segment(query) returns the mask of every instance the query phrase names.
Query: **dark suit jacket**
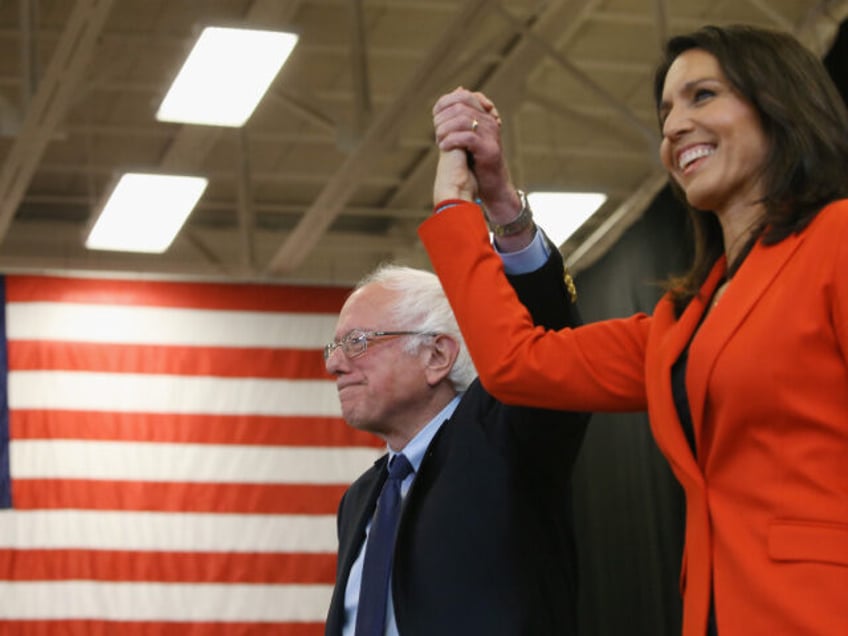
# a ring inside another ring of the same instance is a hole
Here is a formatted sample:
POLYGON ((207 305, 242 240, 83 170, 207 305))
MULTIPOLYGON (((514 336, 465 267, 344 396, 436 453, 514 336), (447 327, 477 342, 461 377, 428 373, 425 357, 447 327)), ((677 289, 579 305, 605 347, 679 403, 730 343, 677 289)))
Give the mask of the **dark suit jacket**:
MULTIPOLYGON (((402 636, 560 636, 576 633, 576 565, 570 515, 570 473, 586 428, 587 415, 507 406, 495 401, 476 380, 467 390, 455 412, 434 437, 404 503, 395 550, 392 589, 398 628, 402 636)), ((344 618, 344 591, 349 572, 365 538, 365 530, 386 475, 384 455, 350 487, 341 501, 338 517, 339 550, 336 584, 326 624, 326 636, 339 636, 344 618)), ((522 301, 530 308, 537 323, 554 328, 579 322, 576 308, 569 300, 563 280, 562 259, 555 247, 549 260, 540 271, 510 278, 522 301)))

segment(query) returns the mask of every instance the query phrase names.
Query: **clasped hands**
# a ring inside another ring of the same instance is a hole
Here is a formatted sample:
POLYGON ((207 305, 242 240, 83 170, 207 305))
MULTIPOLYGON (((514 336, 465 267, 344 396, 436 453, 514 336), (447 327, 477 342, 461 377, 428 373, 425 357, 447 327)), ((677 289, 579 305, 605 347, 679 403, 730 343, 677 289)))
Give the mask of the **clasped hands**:
POLYGON ((507 223, 515 218, 521 208, 521 203, 511 180, 503 154, 501 139, 501 119, 493 102, 481 92, 472 92, 460 87, 438 99, 433 108, 433 120, 437 145, 440 151, 434 186, 433 195, 435 206, 446 199, 481 200, 491 221, 500 224, 507 223))

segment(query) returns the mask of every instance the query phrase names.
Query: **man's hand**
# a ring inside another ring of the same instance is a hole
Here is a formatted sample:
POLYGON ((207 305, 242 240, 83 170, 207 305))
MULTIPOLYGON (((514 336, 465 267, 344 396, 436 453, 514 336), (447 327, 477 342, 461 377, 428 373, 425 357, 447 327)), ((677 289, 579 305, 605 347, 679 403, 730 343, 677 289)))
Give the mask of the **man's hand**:
MULTIPOLYGON (((460 150, 466 152, 473 160, 473 177, 476 183, 476 194, 483 202, 489 219, 496 224, 504 224, 513 220, 518 214, 521 207, 504 158, 500 134, 501 120, 495 105, 484 94, 459 88, 439 98, 433 109, 433 118, 437 144, 442 152, 460 150)), ((442 196, 450 193, 446 190, 437 192, 434 188, 434 195, 444 198, 470 198, 463 196, 442 196)), ((437 184, 446 182, 437 173, 437 184)), ((459 169, 459 164, 453 164, 453 168, 459 169)), ((459 179, 453 177, 453 182, 458 183, 459 179)))

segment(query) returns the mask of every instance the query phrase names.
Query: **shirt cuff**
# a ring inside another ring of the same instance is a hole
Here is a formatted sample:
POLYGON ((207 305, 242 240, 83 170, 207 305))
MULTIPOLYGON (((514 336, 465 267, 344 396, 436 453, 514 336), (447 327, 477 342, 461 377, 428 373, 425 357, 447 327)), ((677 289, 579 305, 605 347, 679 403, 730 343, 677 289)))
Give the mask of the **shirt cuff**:
POLYGON ((546 263, 550 255, 550 249, 542 231, 538 227, 534 237, 529 245, 522 249, 514 252, 501 252, 498 248, 496 242, 494 245, 495 250, 501 258, 503 263, 505 272, 511 275, 517 275, 529 273, 539 269, 546 263))

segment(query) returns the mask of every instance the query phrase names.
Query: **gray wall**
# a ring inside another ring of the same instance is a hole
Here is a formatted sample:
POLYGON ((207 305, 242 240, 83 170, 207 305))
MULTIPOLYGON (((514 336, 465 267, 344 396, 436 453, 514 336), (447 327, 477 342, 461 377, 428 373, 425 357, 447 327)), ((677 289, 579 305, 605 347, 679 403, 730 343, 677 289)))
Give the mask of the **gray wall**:
MULTIPOLYGON (((682 545, 684 505, 682 492, 651 437, 646 414, 598 414, 593 414, 575 471, 574 484, 574 516, 580 567, 580 623, 582 636, 679 636, 681 608, 678 581, 682 545)), ((631 315, 639 311, 650 313, 662 292, 658 282, 685 269, 689 261, 687 215, 666 187, 643 216, 604 258, 577 277, 578 301, 584 322, 631 315)))

